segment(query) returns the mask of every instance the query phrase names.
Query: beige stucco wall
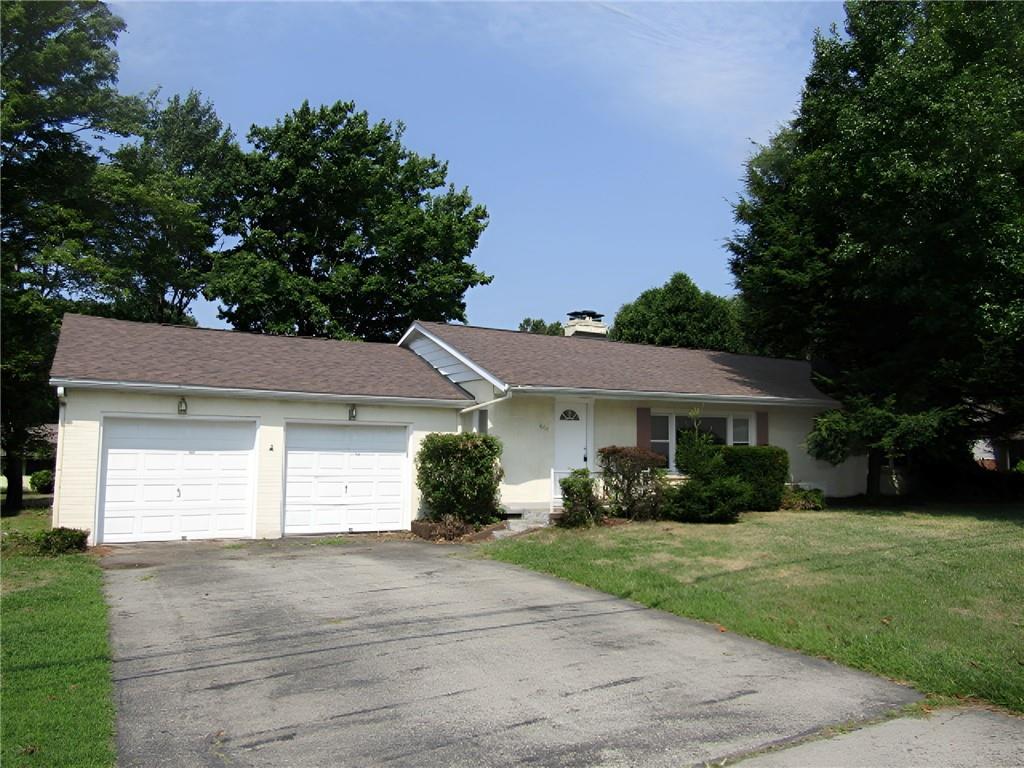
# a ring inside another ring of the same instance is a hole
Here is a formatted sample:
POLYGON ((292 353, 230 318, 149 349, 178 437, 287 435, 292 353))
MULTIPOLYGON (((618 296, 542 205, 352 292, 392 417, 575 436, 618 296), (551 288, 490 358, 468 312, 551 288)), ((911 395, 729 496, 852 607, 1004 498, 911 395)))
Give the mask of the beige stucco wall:
POLYGON ((514 397, 489 408, 489 432, 502 440, 503 450, 501 462, 505 473, 501 491, 503 505, 548 503, 550 499, 550 474, 554 457, 553 425, 554 401, 549 397, 514 397))
MULTIPOLYGON (((596 399, 591 401, 594 450, 610 445, 636 445, 636 408, 645 407, 657 412, 685 415, 697 407, 707 416, 728 413, 749 415, 753 430, 756 412, 769 412, 769 443, 786 448, 790 457, 791 482, 805 483, 824 490, 827 495, 841 497, 863 493, 866 473, 866 458, 854 457, 838 467, 811 458, 802 445, 820 408, 785 406, 733 406, 693 403, 671 404, 661 401, 596 399)), ((492 433, 502 437, 505 444, 506 483, 503 489, 503 500, 510 503, 548 503, 550 499, 550 471, 554 457, 554 402, 552 398, 517 394, 510 400, 490 408, 492 433)))
MULTIPOLYGON (((64 420, 61 430, 61 460, 58 469, 59 488, 54 509, 54 524, 94 531, 96 527, 98 478, 101 455, 101 424, 104 416, 173 416, 177 418, 221 417, 257 419, 255 533, 258 538, 275 538, 282 535, 285 444, 285 425, 288 420, 332 421, 348 423, 348 403, 188 396, 188 416, 176 417, 177 395, 152 395, 84 389, 69 389, 66 393, 64 420)), ((381 423, 409 425, 410 435, 408 473, 411 493, 407 519, 410 523, 419 507, 419 495, 414 482, 414 458, 424 435, 436 431, 452 432, 457 430, 457 410, 445 408, 358 404, 357 423, 381 423)))

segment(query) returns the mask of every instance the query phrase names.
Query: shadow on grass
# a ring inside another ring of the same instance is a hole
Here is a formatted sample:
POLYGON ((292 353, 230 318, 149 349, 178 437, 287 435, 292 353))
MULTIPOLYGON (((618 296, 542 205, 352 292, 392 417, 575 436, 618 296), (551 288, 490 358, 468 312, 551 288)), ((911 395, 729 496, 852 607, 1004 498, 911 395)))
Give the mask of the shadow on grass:
POLYGON ((827 511, 844 511, 855 515, 875 517, 903 517, 911 514, 919 516, 930 516, 938 518, 967 517, 982 521, 997 521, 1008 522, 1024 527, 1024 501, 1012 502, 948 502, 926 501, 918 499, 902 501, 886 499, 880 502, 863 497, 849 499, 831 499, 827 511))

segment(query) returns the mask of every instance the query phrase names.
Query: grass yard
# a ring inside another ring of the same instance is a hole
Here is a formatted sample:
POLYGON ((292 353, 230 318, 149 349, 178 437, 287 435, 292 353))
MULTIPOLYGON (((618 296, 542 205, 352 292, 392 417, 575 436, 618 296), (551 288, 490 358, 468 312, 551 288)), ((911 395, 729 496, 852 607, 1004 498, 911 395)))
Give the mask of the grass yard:
POLYGON ((1003 507, 985 509, 871 510, 747 513, 738 525, 722 526, 655 522, 582 530, 549 529, 488 545, 484 551, 489 557, 551 574, 653 607, 720 625, 727 630, 822 657, 908 683, 935 697, 975 697, 1024 713, 1024 509, 1003 507))
MULTIPOLYGON (((93 557, 81 554, 46 557, 4 551, 0 584, 0 673, 0 762, 5 766, 111 766, 114 761, 114 719, 107 614, 101 587, 101 572, 93 557)), ((2 518, 3 530, 37 531, 49 526, 49 510, 27 510, 15 517, 2 518)))

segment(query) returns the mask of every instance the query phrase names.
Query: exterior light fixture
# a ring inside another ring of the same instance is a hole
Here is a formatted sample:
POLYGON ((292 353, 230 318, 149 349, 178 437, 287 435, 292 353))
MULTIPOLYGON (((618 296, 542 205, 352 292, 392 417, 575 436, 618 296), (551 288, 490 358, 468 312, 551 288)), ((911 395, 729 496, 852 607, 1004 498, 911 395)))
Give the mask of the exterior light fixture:
POLYGON ((357 418, 357 408, 355 404, 350 404, 348 411, 348 419, 351 421, 355 421, 357 418))
POLYGON ((177 413, 182 416, 187 415, 188 405, 185 397, 181 397, 178 402, 177 407, 177 413))

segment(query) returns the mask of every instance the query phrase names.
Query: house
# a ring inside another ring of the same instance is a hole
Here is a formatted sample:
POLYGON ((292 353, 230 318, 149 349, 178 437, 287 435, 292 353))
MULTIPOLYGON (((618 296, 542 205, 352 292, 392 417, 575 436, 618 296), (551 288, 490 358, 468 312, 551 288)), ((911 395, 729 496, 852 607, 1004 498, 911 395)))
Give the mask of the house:
POLYGON ((805 362, 612 342, 602 338, 600 317, 587 313, 570 321, 563 337, 416 321, 397 344, 361 343, 138 323, 66 314, 50 377, 60 401, 54 524, 90 530, 93 543, 210 538, 278 537, 282 535, 408 529, 420 509, 413 461, 423 436, 431 432, 481 431, 499 436, 504 444, 502 500, 511 513, 548 509, 557 499, 559 478, 576 466, 596 468, 596 449, 610 444, 646 446, 672 459, 675 431, 688 426, 691 412, 699 408, 701 426, 723 443, 783 445, 790 453, 792 481, 819 487, 834 496, 860 492, 867 467, 857 458, 837 467, 811 459, 801 446, 816 414, 837 404, 814 388, 805 362))

